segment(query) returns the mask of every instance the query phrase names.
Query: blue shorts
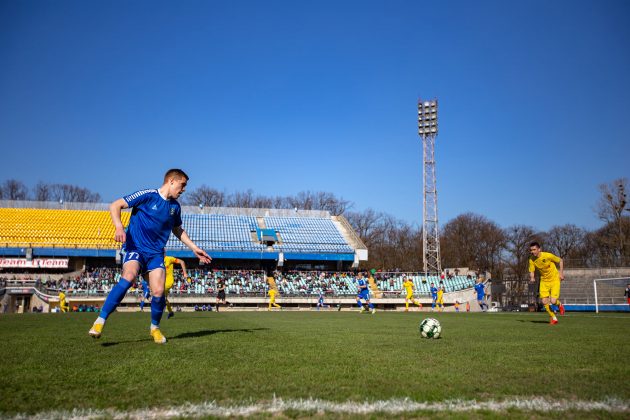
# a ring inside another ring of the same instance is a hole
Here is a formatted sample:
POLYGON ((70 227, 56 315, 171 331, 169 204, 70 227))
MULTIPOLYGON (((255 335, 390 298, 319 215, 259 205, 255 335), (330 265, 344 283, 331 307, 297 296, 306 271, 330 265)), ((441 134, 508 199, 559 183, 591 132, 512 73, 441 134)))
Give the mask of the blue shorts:
POLYGON ((359 292, 357 296, 359 299, 368 300, 370 299, 369 292, 369 291, 365 290, 367 291, 359 292))
POLYGON ((165 270, 164 261, 164 253, 153 253, 149 254, 134 250, 130 250, 125 253, 123 261, 123 265, 130 261, 137 261, 140 265, 140 273, 148 272, 160 268, 165 270))
POLYGON ((484 299, 485 295, 478 295, 477 297, 477 301, 482 301, 484 299))

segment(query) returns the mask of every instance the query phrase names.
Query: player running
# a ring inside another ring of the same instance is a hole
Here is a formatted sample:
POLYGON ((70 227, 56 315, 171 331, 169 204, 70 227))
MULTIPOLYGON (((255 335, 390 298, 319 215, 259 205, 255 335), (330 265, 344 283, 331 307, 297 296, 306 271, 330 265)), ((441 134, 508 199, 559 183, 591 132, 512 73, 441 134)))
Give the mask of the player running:
POLYGON ((269 298, 269 302, 268 311, 271 311, 272 306, 278 308, 282 308, 280 305, 275 303, 275 299, 278 292, 275 288, 270 288, 268 292, 269 298))
POLYGON ((407 313, 409 306, 410 302, 422 308, 422 304, 413 297, 413 292, 414 284, 411 278, 405 277, 404 276, 403 287, 406 291, 405 304, 405 310, 407 313))
POLYGON ((67 300, 66 295, 63 290, 60 290, 58 295, 59 303, 59 308, 61 312, 69 312, 69 304, 67 300))
POLYGON ((170 256, 164 256, 164 262, 166 274, 164 295, 165 299, 166 308, 168 312, 167 319, 169 319, 174 316, 174 311, 173 313, 172 307, 168 299, 168 294, 172 288, 174 284, 174 264, 178 264, 182 267, 183 275, 187 282, 190 284, 191 280, 187 273, 186 266, 184 261, 174 257, 170 256))
POLYGON ((435 286, 436 285, 432 282, 430 285, 430 290, 432 301, 432 306, 431 311, 435 311, 436 304, 437 300, 438 290, 435 286))
POLYGON ((560 293, 560 284, 564 279, 564 275, 563 271, 564 267, 562 258, 550 253, 542 251, 539 242, 531 242, 530 247, 529 269, 530 275, 530 282, 535 282, 535 270, 538 269, 540 273, 540 279, 539 294, 543 302, 545 309, 550 316, 550 324, 554 325, 558 323, 556 315, 557 311, 563 316, 565 311, 559 299, 560 293), (559 264, 559 272, 556 265, 559 264))
POLYGON ((330 305, 326 304, 325 303, 324 297, 324 293, 320 291, 318 298, 317 307, 318 312, 320 309, 321 308, 330 308, 330 305))
POLYGON ((443 285, 442 284, 437 291, 436 296, 436 303, 438 307, 439 312, 443 312, 444 308, 443 297, 445 290, 443 285))
POLYGON ((98 317, 89 331, 89 335, 95 338, 100 338, 106 320, 121 302, 128 290, 136 280, 139 274, 148 272, 149 284, 152 292, 150 333, 155 343, 164 344, 166 340, 159 328, 166 302, 164 294, 165 284, 164 248, 171 232, 182 242, 204 263, 210 263, 211 257, 194 243, 182 227, 181 208, 177 200, 185 190, 189 177, 180 169, 171 169, 165 174, 162 186, 158 189, 147 189, 138 191, 117 200, 110 204, 110 214, 115 230, 115 240, 124 244, 125 256, 120 280, 109 293, 98 317), (132 213, 127 231, 123 227, 121 216, 122 209, 133 207, 132 213))
POLYGON ((488 307, 487 302, 486 304, 484 300, 485 294, 485 286, 481 278, 477 278, 477 282, 474 287, 477 298, 477 301, 480 307, 483 312, 487 311, 488 307))
POLYGON ((359 273, 357 277, 357 281, 358 293, 356 299, 358 305, 361 313, 366 311, 366 310, 361 301, 364 300, 373 315, 376 311, 374 305, 371 303, 370 298, 369 290, 367 281, 363 278, 363 274, 359 273))
POLYGON ((225 305, 230 305, 228 306, 232 307, 232 304, 226 300, 226 288, 225 279, 221 277, 219 277, 217 281, 217 293, 216 306, 215 306, 217 313, 219 310, 219 304, 221 303, 225 305))

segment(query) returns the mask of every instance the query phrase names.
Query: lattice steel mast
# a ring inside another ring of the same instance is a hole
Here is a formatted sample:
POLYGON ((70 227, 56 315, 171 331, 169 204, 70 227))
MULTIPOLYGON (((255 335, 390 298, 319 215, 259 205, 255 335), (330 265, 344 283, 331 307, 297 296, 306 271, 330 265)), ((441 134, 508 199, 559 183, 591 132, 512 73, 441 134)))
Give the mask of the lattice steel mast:
POLYGON ((422 139, 423 149, 423 254, 424 272, 428 275, 441 273, 441 264, 438 223, 436 178, 435 163, 435 142, 438 130, 437 110, 438 106, 437 99, 426 101, 419 99, 418 104, 418 133, 422 139))

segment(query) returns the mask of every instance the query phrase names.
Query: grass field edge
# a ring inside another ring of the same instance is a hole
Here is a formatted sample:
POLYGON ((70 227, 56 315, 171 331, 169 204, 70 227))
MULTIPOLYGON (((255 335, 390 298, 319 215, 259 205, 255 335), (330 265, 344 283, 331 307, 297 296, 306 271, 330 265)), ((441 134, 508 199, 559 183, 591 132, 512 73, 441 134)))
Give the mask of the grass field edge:
POLYGON ((630 402, 614 398, 597 401, 573 400, 558 400, 536 397, 513 397, 508 399, 483 401, 454 399, 441 402, 420 402, 409 399, 397 399, 357 402, 358 401, 336 402, 314 399, 286 399, 277 398, 267 402, 221 405, 214 402, 190 403, 169 407, 138 409, 127 411, 112 409, 78 409, 62 411, 49 411, 33 414, 20 414, 1 417, 16 419, 46 419, 57 418, 62 419, 131 418, 159 418, 202 417, 213 416, 218 417, 251 416, 289 412, 307 412, 364 415, 380 413, 389 414, 397 414, 421 412, 436 413, 460 413, 476 411, 483 411, 499 413, 514 410, 524 412, 565 412, 563 411, 626 413, 630 412, 630 402))

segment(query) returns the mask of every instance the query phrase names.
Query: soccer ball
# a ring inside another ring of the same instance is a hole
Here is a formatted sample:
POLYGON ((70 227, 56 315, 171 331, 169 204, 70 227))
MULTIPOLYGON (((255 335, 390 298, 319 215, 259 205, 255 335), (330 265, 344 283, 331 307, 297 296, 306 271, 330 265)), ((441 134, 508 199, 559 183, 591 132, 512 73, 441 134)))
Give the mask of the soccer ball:
POLYGON ((436 339, 440 337, 442 328, 440 322, 433 318, 427 318, 422 320, 419 326, 419 330, 423 338, 431 338, 436 339))

